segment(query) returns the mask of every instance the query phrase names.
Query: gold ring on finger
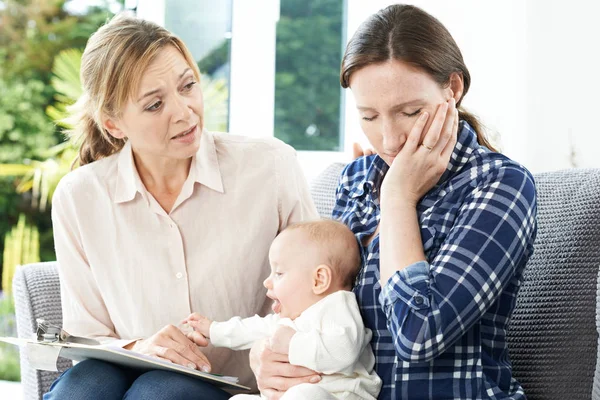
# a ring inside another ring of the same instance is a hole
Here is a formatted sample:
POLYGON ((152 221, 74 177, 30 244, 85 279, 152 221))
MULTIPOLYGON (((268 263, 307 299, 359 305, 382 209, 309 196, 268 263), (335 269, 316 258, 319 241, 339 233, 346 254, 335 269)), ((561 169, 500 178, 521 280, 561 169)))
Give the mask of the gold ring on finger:
POLYGON ((432 151, 433 147, 431 147, 423 143, 420 145, 422 146, 428 150, 428 151, 432 151))

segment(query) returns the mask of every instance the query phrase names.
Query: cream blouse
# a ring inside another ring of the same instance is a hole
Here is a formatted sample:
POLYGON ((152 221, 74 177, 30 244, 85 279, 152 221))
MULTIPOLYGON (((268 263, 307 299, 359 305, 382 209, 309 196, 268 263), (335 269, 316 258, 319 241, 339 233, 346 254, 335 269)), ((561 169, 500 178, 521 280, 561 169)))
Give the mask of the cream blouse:
MULTIPOLYGON (((144 186, 136 170, 130 145, 126 144, 119 153, 76 169, 62 179, 53 196, 52 216, 56 252, 60 274, 64 329, 72 334, 91 337, 121 345, 134 339, 149 337, 168 324, 176 324, 194 311, 214 320, 226 320, 234 316, 247 317, 268 312, 270 304, 262 283, 269 273, 268 248, 278 232, 293 222, 319 219, 293 148, 275 139, 260 139, 203 131, 199 150, 193 159, 188 177, 170 213, 165 212, 144 186)), ((254 387, 254 378, 249 367, 247 351, 235 352, 228 349, 207 347, 204 351, 216 372, 240 377, 240 383, 254 387)))

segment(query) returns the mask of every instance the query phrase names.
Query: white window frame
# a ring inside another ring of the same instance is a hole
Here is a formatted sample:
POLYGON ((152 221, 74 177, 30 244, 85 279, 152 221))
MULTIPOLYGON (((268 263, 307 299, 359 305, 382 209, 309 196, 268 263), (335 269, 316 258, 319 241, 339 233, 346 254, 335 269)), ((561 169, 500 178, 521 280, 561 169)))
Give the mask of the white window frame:
MULTIPOLYGON (((274 137, 275 62, 276 54, 276 25, 279 18, 280 0, 233 0, 232 43, 230 89, 230 132, 257 137, 274 137)), ((338 152, 332 151, 298 151, 298 158, 309 182, 321 171, 333 162, 348 162, 351 157, 353 141, 366 145, 358 122, 358 117, 354 103, 346 99, 347 91, 343 91, 340 99, 343 118, 340 122, 343 139, 343 150, 338 152)))

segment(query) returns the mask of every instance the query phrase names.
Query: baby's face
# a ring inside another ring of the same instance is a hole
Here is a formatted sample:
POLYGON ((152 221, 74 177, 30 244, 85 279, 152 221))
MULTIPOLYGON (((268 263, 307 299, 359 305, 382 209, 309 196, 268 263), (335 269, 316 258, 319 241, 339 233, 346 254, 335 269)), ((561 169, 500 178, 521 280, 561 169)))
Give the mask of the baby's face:
POLYGON ((264 286, 268 289, 267 296, 275 301, 272 307, 274 312, 285 318, 295 319, 305 310, 320 299, 313 291, 314 278, 313 274, 317 265, 316 247, 306 236, 302 229, 296 229, 282 233, 277 237, 271 246, 269 256, 271 267, 271 274, 264 282, 264 286))

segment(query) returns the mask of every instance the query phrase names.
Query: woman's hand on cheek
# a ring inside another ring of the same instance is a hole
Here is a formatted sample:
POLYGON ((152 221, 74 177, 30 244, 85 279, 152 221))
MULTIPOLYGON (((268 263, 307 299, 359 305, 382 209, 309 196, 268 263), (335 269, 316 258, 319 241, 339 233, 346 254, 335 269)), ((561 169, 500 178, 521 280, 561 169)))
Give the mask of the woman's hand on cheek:
POLYGON ((382 183, 382 203, 391 198, 402 201, 415 206, 420 199, 438 182, 447 167, 457 139, 458 119, 458 112, 456 108, 454 98, 440 105, 427 132, 423 136, 423 132, 429 117, 428 113, 423 113, 416 122, 411 131, 404 146, 395 158, 382 183))
POLYGON ((265 397, 270 400, 278 400, 290 388, 302 383, 315 383, 319 382, 321 378, 319 374, 314 371, 303 367, 291 365, 287 355, 276 353, 271 350, 268 345, 268 339, 256 342, 250 353, 250 363, 257 379, 258 388, 265 397))

